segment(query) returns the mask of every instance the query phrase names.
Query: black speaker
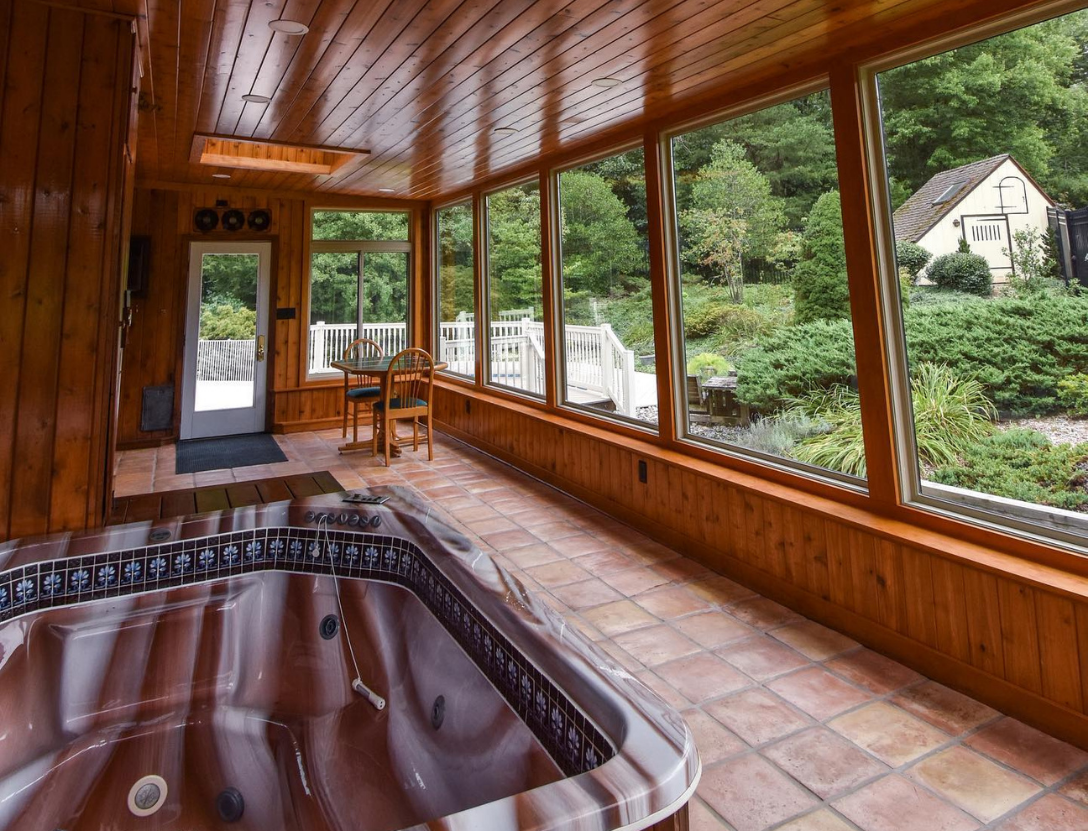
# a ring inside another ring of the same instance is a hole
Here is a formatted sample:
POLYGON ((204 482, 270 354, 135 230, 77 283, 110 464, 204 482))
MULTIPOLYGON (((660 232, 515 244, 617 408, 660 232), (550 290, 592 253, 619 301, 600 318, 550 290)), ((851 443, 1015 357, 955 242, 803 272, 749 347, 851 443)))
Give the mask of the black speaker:
POLYGON ((269 230, 271 223, 271 216, 270 211, 263 209, 258 209, 251 212, 248 217, 248 226, 250 230, 258 232, 264 232, 269 230))
POLYGON ((234 232, 245 228, 245 216, 242 211, 235 209, 231 209, 224 212, 221 219, 223 229, 229 231, 234 232))
POLYGON ((194 226, 199 232, 206 233, 215 230, 219 224, 219 215, 214 209, 208 208, 197 209, 194 215, 194 226))
POLYGON ((143 297, 146 292, 150 268, 150 258, 151 238, 147 236, 131 236, 130 241, 127 281, 127 289, 134 296, 143 297))

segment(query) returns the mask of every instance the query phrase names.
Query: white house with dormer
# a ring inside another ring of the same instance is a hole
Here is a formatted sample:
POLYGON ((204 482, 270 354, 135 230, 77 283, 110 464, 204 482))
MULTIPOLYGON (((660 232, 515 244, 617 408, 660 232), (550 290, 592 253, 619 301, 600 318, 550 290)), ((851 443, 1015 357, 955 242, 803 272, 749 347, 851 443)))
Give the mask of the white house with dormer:
POLYGON ((985 257, 989 263, 995 284, 1007 282, 1012 265, 1008 252, 1013 250, 1013 234, 1022 229, 1032 226, 1045 233, 1048 226, 1047 208, 1055 203, 1010 155, 1003 154, 936 174, 892 215, 896 241, 908 240, 922 246, 935 257, 957 251, 961 239, 965 239, 973 252, 985 257))

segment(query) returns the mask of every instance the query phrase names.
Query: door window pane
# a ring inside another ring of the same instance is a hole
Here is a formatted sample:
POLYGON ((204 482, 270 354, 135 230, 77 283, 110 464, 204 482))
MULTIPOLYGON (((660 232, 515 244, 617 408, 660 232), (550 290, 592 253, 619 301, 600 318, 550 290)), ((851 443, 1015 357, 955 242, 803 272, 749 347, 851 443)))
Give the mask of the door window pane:
POLYGON ((539 186, 534 181, 489 195, 486 200, 488 225, 488 270, 490 309, 490 351, 488 363, 489 382, 517 389, 532 396, 545 397, 545 368, 539 186))
POLYGON ((637 421, 656 430, 657 394, 654 367, 653 313, 650 290, 644 158, 644 151, 640 148, 561 173, 559 180, 559 195, 562 262, 564 402, 637 421))
POLYGON ((475 299, 473 233, 473 213, 471 203, 440 209, 437 214, 438 280, 438 324, 439 360, 449 364, 448 371, 471 378, 475 377, 475 328, 474 317, 475 299))
POLYGON ((197 369, 194 409, 199 412, 253 407, 257 316, 257 293, 259 277, 259 254, 203 254, 201 262, 201 281, 197 369))
POLYGON ((684 351, 683 396, 687 435, 695 440, 756 453, 773 460, 799 463, 855 477, 865 476, 865 461, 855 372, 848 288, 829 94, 824 90, 672 138, 672 151, 684 351))
POLYGON ((1081 419, 1088 414, 1088 250, 1083 232, 1088 223, 1088 159, 1083 152, 1086 129, 1084 57, 1088 48, 1088 13, 1077 12, 882 72, 878 79, 897 272, 887 290, 898 297, 908 379, 901 390, 904 431, 914 431, 914 455, 903 462, 923 497, 985 517, 1077 535, 1082 546, 1088 510, 1088 430, 1081 419))

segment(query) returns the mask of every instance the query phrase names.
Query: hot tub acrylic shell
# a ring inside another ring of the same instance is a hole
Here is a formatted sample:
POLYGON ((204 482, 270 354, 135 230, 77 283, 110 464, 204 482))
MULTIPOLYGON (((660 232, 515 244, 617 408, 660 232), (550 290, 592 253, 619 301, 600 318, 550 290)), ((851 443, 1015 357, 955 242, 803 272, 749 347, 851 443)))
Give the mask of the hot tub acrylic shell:
POLYGON ((463 829, 601 829, 646 827, 683 805, 698 780, 699 764, 690 732, 677 714, 449 527, 431 517, 429 507, 401 490, 375 489, 393 497, 382 507, 349 505, 334 495, 81 534, 17 541, 0 546, 0 829, 158 828, 385 829, 416 827, 463 829), (131 785, 144 774, 161 774, 170 788, 156 814, 138 819, 125 806, 131 785), (215 811, 216 794, 233 786, 246 798, 243 819, 227 826, 215 811), (361 678, 390 702, 381 713, 351 690, 353 650, 361 678), (321 620, 332 613, 341 627, 331 640, 319 635, 321 620))

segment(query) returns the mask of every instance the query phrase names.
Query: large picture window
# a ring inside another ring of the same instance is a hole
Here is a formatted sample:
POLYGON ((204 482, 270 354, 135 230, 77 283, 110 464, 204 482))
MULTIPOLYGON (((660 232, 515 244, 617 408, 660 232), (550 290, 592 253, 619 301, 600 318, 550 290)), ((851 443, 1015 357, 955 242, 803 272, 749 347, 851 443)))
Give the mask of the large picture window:
POLYGON ((644 151, 640 148, 562 172, 559 176, 559 213, 562 274, 562 335, 563 403, 634 422, 656 430, 657 408, 653 313, 650 289, 644 151))
POLYGON ((409 345, 408 320, 410 272, 409 214, 405 212, 332 211, 313 211, 312 227, 308 345, 308 376, 330 374, 330 363, 341 358, 346 347, 356 338, 368 338, 379 343, 387 354, 393 354, 409 345))
POLYGON ((449 372, 470 378, 475 377, 476 352, 473 212, 471 202, 442 208, 436 211, 437 259, 438 289, 437 294, 439 359, 449 365, 449 372))
POLYGON ((1088 299, 1088 248, 1079 229, 1088 214, 1088 158, 1083 151, 1088 124, 1084 56, 1088 50, 1088 13, 1078 12, 882 71, 877 78, 894 252, 887 250, 889 310, 897 334, 892 355, 905 379, 898 391, 908 490, 922 501, 990 519, 1082 538, 1088 523, 1088 299))
POLYGON ((828 471, 855 479, 865 477, 865 456, 855 372, 843 233, 829 95, 822 90, 670 138, 679 302, 683 423, 688 439, 780 462, 828 471))
POLYGON ((545 391, 545 352, 541 258, 540 203, 539 184, 534 181, 489 194, 486 198, 489 328, 488 382, 543 399, 545 391))

